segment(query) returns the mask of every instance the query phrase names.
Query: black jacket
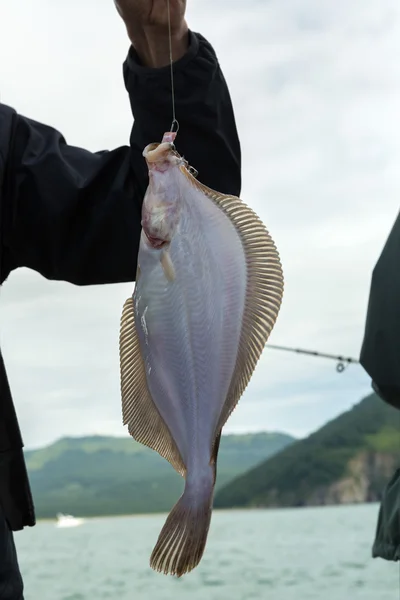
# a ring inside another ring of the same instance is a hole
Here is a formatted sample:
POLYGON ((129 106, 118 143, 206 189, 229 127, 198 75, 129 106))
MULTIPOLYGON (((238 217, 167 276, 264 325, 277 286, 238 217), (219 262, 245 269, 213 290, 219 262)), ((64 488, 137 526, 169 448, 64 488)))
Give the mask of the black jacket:
MULTIPOLYGON (((129 147, 121 147, 112 151, 93 153, 67 145, 61 134, 52 128, 23 117, 10 108, 0 104, 0 259, 2 283, 14 268, 28 267, 53 280, 63 280, 79 285, 134 281, 139 241, 142 201, 147 185, 147 171, 142 152, 147 143, 159 141, 171 123, 170 68, 149 69, 142 66, 132 47, 123 68, 125 85, 129 95, 134 120, 129 147)), ((176 141, 177 150, 199 171, 199 181, 222 192, 239 195, 241 183, 240 170, 240 149, 229 92, 212 47, 201 35, 191 33, 188 53, 174 65, 177 118, 181 127, 176 141)), ((35 523, 34 509, 22 452, 23 444, 7 380, 3 360, 0 355, 0 502, 12 529, 17 530, 35 523)))
MULTIPOLYGON (((371 283, 365 331, 360 358, 360 362, 372 379, 373 388, 383 400, 400 410, 400 270, 399 266, 400 256, 400 213, 395 222, 373 271, 371 283)), ((383 492, 373 549, 373 556, 400 562, 400 468, 398 468, 383 492)), ((400 465, 400 412, 397 423, 399 430, 399 467, 400 465)))

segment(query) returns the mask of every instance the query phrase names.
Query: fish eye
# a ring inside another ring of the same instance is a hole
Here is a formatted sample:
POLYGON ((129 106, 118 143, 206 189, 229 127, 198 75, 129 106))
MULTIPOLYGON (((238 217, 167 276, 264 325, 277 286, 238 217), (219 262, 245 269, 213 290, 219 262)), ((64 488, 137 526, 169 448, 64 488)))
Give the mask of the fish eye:
POLYGON ((171 141, 170 145, 170 149, 172 150, 175 150, 175 146, 171 141))

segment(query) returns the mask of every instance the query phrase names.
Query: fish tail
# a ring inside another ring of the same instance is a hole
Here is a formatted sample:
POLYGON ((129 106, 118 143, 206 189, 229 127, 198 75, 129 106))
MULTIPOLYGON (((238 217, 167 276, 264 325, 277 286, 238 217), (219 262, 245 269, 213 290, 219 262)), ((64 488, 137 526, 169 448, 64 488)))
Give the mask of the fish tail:
POLYGON ((207 472, 196 481, 192 477, 188 477, 183 494, 171 511, 163 527, 153 551, 150 560, 150 565, 154 570, 179 577, 195 568, 199 564, 205 548, 211 519, 215 477, 215 469, 214 465, 208 465, 207 472))

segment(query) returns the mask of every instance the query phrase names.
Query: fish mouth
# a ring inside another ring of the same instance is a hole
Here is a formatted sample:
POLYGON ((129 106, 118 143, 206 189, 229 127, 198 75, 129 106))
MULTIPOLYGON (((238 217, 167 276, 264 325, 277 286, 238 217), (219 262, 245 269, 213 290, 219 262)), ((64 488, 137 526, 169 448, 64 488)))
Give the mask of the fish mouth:
POLYGON ((152 248, 156 249, 160 249, 166 246, 169 242, 168 240, 164 240, 152 236, 147 232, 145 228, 143 228, 146 237, 152 248))

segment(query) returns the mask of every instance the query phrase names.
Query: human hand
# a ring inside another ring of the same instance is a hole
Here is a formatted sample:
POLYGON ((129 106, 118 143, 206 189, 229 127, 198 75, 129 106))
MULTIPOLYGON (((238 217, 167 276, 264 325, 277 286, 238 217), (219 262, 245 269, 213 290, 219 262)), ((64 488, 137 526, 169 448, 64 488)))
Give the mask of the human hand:
MULTIPOLYGON (((169 62, 169 40, 168 9, 167 0, 114 0, 117 9, 125 24, 132 43, 147 66, 163 66, 169 62)), ((188 29, 185 20, 186 0, 169 0, 172 46, 174 60, 180 58, 185 52, 187 48, 187 37, 188 29)))
MULTIPOLYGON (((159 32, 168 31, 168 15, 167 0, 114 0, 117 10, 127 25, 138 30, 158 30, 159 32)), ((171 29, 173 34, 180 30, 184 22, 186 6, 186 0, 170 0, 170 9, 171 29)))

